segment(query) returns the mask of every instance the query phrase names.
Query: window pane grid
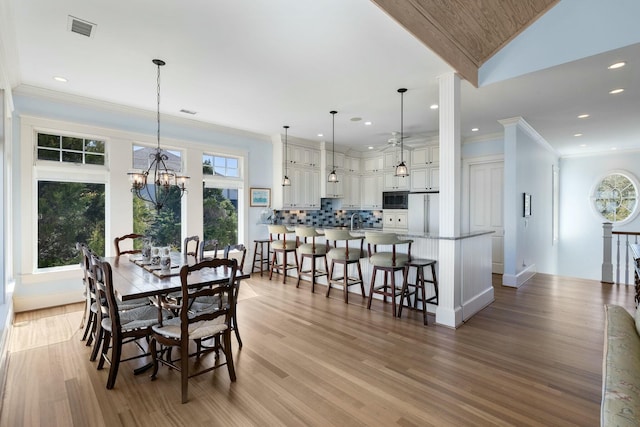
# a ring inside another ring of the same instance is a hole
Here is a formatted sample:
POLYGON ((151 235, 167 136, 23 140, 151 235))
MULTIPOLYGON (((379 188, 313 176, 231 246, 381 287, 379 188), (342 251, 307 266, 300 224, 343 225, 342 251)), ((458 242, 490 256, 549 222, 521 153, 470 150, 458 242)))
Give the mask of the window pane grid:
POLYGON ((105 165, 105 145, 104 141, 57 135, 39 133, 37 137, 37 156, 38 160, 46 160, 71 163, 105 165))

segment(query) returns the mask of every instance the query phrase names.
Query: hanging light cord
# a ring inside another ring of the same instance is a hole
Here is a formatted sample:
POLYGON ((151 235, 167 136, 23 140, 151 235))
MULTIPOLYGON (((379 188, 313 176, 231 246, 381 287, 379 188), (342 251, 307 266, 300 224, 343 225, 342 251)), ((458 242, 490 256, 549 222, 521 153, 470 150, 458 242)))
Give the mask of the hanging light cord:
POLYGON ((160 150, 160 66, 165 64, 157 63, 157 142, 158 150, 160 150))
POLYGON ((404 91, 406 91, 406 89, 404 90, 400 90, 401 96, 401 135, 400 139, 401 143, 401 163, 403 163, 403 101, 404 91))
POLYGON ((288 130, 289 126, 284 126, 285 130, 285 178, 288 174, 288 170, 287 153, 288 132, 288 130))

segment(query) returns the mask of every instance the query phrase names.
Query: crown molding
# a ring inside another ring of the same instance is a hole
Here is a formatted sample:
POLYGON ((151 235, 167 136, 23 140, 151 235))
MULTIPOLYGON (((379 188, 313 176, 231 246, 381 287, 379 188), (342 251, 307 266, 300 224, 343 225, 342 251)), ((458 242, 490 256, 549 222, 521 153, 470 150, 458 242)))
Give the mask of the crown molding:
POLYGON ((537 143, 542 147, 552 153, 557 157, 560 157, 560 154, 530 125, 526 121, 521 116, 511 118, 499 120, 498 121, 504 128, 515 126, 517 127, 526 133, 537 143))

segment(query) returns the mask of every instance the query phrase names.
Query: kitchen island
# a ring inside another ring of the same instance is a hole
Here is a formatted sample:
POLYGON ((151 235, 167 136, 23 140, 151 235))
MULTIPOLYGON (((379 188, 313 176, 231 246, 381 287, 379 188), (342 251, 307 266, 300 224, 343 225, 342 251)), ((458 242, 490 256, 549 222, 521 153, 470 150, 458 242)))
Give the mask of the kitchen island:
MULTIPOLYGON (((398 234, 399 238, 412 240, 411 252, 412 258, 424 258, 440 260, 440 244, 457 241, 459 249, 454 255, 455 274, 442 274, 439 262, 437 266, 440 298, 439 305, 427 304, 427 311, 436 315, 436 324, 452 327, 458 327, 469 318, 492 302, 494 298, 492 279, 491 231, 484 231, 463 234, 457 237, 449 237, 425 234, 398 234)), ((360 260, 366 292, 368 293, 373 268, 366 257, 360 260)), ((383 232, 382 228, 366 228, 350 231, 354 235, 360 235, 364 236, 366 232, 383 232)), ((433 286, 427 286, 427 298, 433 295, 433 286)), ((415 272, 412 268, 410 280, 415 281, 415 272)), ((367 250, 367 244, 365 239, 364 249, 367 250)), ((380 246, 379 250, 385 250, 384 246, 380 246)), ((396 281, 401 284, 401 277, 396 281)))

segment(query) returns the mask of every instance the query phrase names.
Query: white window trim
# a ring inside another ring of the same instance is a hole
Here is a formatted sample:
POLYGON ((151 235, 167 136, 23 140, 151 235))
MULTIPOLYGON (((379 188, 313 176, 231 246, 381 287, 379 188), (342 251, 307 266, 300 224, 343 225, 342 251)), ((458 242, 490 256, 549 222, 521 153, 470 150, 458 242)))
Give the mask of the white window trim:
POLYGON ((611 170, 599 176, 595 181, 591 188, 589 196, 589 201, 590 207, 594 215, 601 221, 609 221, 608 219, 602 216, 595 206, 595 193, 601 181, 609 175, 619 174, 629 179, 634 186, 636 191, 636 203, 630 215, 623 220, 613 222, 614 226, 621 226, 629 223, 635 219, 640 212, 640 184, 635 175, 628 171, 620 169, 611 170))

